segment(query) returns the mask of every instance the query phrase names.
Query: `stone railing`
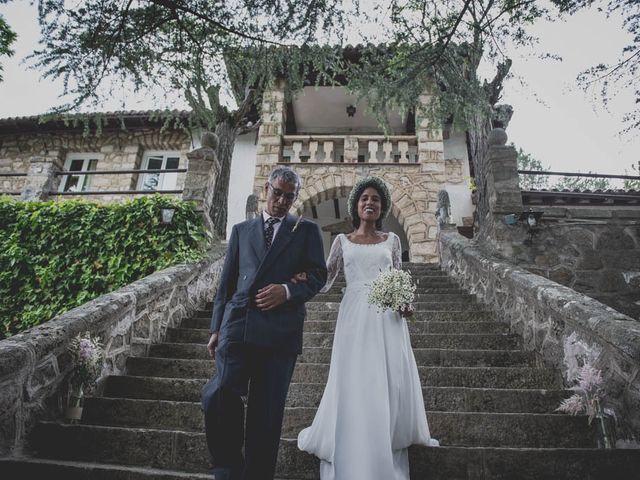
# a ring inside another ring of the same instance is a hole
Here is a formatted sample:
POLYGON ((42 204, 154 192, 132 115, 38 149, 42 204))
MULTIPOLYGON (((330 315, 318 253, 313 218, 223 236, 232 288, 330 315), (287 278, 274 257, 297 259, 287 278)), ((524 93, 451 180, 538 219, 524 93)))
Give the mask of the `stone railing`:
POLYGON ((180 322, 213 298, 224 259, 224 247, 216 245, 207 260, 194 264, 178 265, 155 273, 111 293, 103 295, 46 323, 0 342, 0 454, 19 455, 25 446, 26 436, 37 420, 59 418, 65 403, 68 378, 71 367, 68 349, 70 342, 76 335, 88 331, 99 338, 105 349, 105 360, 98 386, 107 375, 124 374, 127 357, 146 355, 150 346, 163 340, 168 327, 176 327, 180 322))
POLYGON ((367 135, 286 135, 282 136, 283 143, 281 161, 287 163, 382 163, 386 164, 401 163, 417 163, 417 137, 409 135, 401 136, 367 135))
POLYGON ((513 332, 523 335, 525 348, 537 352, 545 365, 562 370, 565 381, 573 375, 580 360, 567 340, 570 336, 596 354, 595 366, 602 370, 606 394, 605 407, 613 408, 619 423, 618 438, 638 441, 640 437, 640 322, 616 311, 593 299, 543 277, 530 273, 502 259, 486 253, 474 242, 452 230, 444 229, 440 232, 439 244, 442 268, 494 310, 504 321, 509 323, 513 332))

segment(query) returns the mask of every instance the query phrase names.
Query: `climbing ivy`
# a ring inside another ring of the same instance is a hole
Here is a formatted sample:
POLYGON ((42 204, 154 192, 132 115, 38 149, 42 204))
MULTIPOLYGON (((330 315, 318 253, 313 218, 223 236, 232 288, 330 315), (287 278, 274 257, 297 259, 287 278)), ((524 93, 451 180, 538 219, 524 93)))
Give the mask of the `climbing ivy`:
POLYGON ((37 202, 23 202, 0 196, 0 339, 48 321, 55 316, 90 300, 173 264, 200 260, 206 255, 205 235, 200 216, 192 204, 171 198, 154 195, 117 204, 103 205, 77 200, 37 202), (161 224, 161 207, 175 208, 172 224, 161 224))

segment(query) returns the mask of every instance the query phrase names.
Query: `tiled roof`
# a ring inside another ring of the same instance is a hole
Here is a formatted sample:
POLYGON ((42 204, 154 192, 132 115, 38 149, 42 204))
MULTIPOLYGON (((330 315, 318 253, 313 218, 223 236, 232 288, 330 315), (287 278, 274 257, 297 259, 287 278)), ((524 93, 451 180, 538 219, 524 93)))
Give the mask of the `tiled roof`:
MULTIPOLYGON (((168 116, 186 119, 191 115, 191 111, 181 110, 132 110, 128 111, 101 112, 47 115, 49 114, 0 118, 0 134, 39 132, 43 132, 55 130, 68 130, 85 128, 82 120, 87 119, 91 120, 99 117, 107 121, 107 125, 102 128, 121 128, 122 122, 129 128, 140 128, 163 123, 168 116)), ((92 129, 96 122, 91 121, 92 129)))
POLYGON ((527 205, 541 204, 554 205, 566 204, 581 205, 640 205, 640 191, 619 189, 595 190, 588 190, 531 189, 522 192, 523 203, 527 205))

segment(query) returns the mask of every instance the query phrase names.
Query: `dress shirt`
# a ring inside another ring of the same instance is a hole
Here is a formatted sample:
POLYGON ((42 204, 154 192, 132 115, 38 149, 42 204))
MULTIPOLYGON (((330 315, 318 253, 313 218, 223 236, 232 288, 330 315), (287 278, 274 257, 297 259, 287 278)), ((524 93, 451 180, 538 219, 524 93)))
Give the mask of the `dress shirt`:
MULTIPOLYGON (((276 236, 282 224, 285 217, 273 217, 281 220, 273 225, 273 238, 271 242, 272 246, 275 241, 276 236)), ((264 230, 267 220, 272 217, 267 212, 263 210, 262 212, 263 224, 263 230, 264 230)), ((285 288, 286 294, 286 299, 289 300, 291 295, 288 286, 285 284, 280 284, 285 288)))

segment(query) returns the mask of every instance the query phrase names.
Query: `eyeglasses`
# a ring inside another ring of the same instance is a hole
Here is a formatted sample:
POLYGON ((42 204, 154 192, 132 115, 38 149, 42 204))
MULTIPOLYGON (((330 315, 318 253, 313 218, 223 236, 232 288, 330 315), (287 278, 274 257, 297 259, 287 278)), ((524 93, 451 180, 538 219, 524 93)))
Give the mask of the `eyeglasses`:
POLYGON ((273 193, 277 198, 284 197, 285 201, 289 203, 294 201, 297 196, 297 193, 289 192, 286 193, 280 189, 273 187, 273 185, 269 182, 267 182, 273 193))

